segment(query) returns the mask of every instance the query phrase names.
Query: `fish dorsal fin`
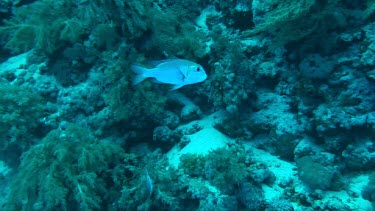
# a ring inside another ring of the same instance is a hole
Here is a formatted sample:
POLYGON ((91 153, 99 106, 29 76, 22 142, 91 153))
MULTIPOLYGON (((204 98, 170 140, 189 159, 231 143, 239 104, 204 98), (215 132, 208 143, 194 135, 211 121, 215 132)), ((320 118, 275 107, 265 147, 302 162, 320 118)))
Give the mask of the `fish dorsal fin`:
POLYGON ((159 65, 163 63, 169 62, 174 60, 176 59, 167 59, 163 60, 154 60, 150 61, 151 65, 154 65, 152 66, 157 67, 159 65))

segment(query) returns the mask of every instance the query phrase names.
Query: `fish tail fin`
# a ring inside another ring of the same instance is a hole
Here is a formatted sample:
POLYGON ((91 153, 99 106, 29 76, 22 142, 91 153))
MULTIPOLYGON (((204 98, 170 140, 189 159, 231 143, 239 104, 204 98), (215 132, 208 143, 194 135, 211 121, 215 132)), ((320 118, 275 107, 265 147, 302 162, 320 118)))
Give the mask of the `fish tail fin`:
POLYGON ((147 78, 149 77, 145 74, 148 70, 149 69, 136 65, 132 65, 131 68, 132 71, 137 74, 133 80, 133 85, 136 85, 140 83, 147 78))

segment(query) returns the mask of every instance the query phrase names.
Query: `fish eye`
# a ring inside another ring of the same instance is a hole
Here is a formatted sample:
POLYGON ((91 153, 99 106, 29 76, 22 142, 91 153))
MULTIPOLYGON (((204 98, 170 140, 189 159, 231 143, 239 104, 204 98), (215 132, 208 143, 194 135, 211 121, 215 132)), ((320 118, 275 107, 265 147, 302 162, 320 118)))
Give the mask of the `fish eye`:
POLYGON ((201 70, 200 67, 197 67, 196 70, 198 72, 201 70))

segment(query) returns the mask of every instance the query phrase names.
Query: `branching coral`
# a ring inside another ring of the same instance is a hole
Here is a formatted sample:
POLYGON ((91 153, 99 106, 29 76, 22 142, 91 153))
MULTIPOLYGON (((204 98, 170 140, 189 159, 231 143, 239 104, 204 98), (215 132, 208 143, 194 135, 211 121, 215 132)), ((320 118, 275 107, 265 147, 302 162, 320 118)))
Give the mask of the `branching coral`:
POLYGON ((206 42, 207 40, 204 33, 196 29, 190 22, 186 20, 187 12, 184 8, 174 6, 163 12, 155 10, 151 10, 149 16, 151 21, 150 25, 155 26, 151 28, 152 34, 153 47, 157 47, 161 52, 165 52, 169 55, 177 56, 187 58, 201 58, 206 55, 206 42))
POLYGON ((226 193, 233 193, 234 186, 244 181, 249 175, 249 158, 246 154, 246 152, 243 148, 234 146, 228 149, 224 148, 217 149, 211 152, 206 156, 191 154, 187 154, 181 157, 181 161, 180 166, 184 169, 187 174, 194 176, 200 176, 208 180, 215 186, 219 188, 226 193))
MULTIPOLYGON (((104 65, 105 80, 112 85, 108 88, 108 92, 104 94, 105 103, 110 106, 111 110, 116 121, 128 121, 133 118, 137 118, 139 121, 134 121, 126 126, 135 127, 142 126, 142 122, 148 122, 148 127, 151 120, 155 121, 161 119, 164 112, 163 108, 166 102, 167 98, 154 90, 152 85, 146 82, 138 85, 136 88, 129 82, 132 80, 133 74, 128 68, 130 66, 129 61, 122 57, 114 63, 112 59, 108 59, 108 64, 104 65), (146 120, 148 121, 141 121, 141 119, 146 120)), ((123 50, 119 50, 120 54, 123 51, 130 51, 128 57, 132 59, 136 60, 137 54, 127 45, 123 50)))
POLYGON ((365 19, 369 19, 373 17, 375 13, 375 1, 373 0, 367 0, 366 3, 367 3, 366 6, 367 6, 365 11, 364 12, 364 17, 365 19))
MULTIPOLYGON (((15 86, 0 84, 0 141, 0 151, 3 155, 0 157, 9 156, 6 152, 9 151, 12 156, 18 155, 28 148, 33 142, 34 135, 33 130, 38 126, 39 120, 42 117, 43 111, 42 97, 36 93, 27 89, 15 86)), ((3 158, 7 160, 10 158, 3 158)))
MULTIPOLYGON (((58 49, 63 47, 67 44, 73 44, 77 42, 81 42, 88 37, 92 30, 99 24, 105 24, 120 27, 123 23, 132 23, 135 21, 124 21, 131 16, 131 20, 137 19, 141 20, 139 12, 135 11, 125 15, 125 6, 136 5, 134 2, 129 3, 126 5, 120 1, 85 1, 79 2, 72 0, 55 1, 41 0, 16 8, 14 16, 10 19, 4 21, 4 26, 0 27, 0 36, 2 39, 1 43, 13 53, 20 53, 34 48, 42 51, 48 54, 52 54, 58 49)), ((145 31, 145 26, 134 27, 133 33, 145 31), (138 29, 143 27, 143 31, 138 29)), ((141 25, 145 25, 145 21, 139 21, 141 25)))
POLYGON ((76 125, 68 125, 65 130, 57 129, 52 131, 42 140, 40 144, 34 146, 22 156, 22 160, 17 177, 13 180, 6 210, 31 210, 37 208, 49 210, 54 209, 68 210, 81 208, 86 210, 105 207, 112 199, 105 193, 111 188, 115 189, 121 186, 113 186, 116 169, 114 166, 123 166, 126 155, 120 147, 114 144, 107 142, 98 142, 87 130, 76 125))
POLYGON ((5 46, 14 53, 19 53, 35 48, 38 50, 43 50, 49 53, 53 53, 61 44, 60 40, 66 40, 72 42, 76 42, 81 34, 83 33, 83 29, 79 21, 71 17, 71 13, 73 13, 72 1, 60 2, 43 0, 35 2, 29 5, 25 5, 16 10, 13 18, 5 21, 5 25, 0 28, 2 41, 5 46))
POLYGON ((277 0, 279 1, 264 1, 266 2, 257 1, 253 3, 255 28, 250 30, 242 32, 244 36, 250 36, 262 32, 266 32, 272 34, 275 38, 273 45, 275 47, 281 46, 293 41, 297 41, 305 37, 314 33, 324 33, 329 29, 336 27, 342 20, 331 21, 332 19, 339 18, 332 15, 334 8, 338 6, 338 2, 337 0, 326 2, 321 2, 313 0, 302 0, 304 1, 292 0, 283 1, 277 0), (259 18, 263 13, 265 13, 263 17, 259 18), (262 8, 265 4, 267 8, 262 8))
MULTIPOLYGON (((181 189, 185 189, 186 184, 183 184, 178 175, 176 169, 170 167, 167 158, 160 153, 160 151, 157 151, 150 153, 143 157, 141 166, 138 170, 142 173, 138 174, 139 178, 132 178, 130 184, 133 186, 124 186, 121 192, 121 196, 116 204, 118 208, 129 210, 153 210, 162 207, 169 210, 178 210, 182 209, 184 202, 189 199, 185 191, 181 191, 181 189), (152 190, 150 187, 152 184, 152 190)), ((193 204, 188 206, 194 206, 193 204)))

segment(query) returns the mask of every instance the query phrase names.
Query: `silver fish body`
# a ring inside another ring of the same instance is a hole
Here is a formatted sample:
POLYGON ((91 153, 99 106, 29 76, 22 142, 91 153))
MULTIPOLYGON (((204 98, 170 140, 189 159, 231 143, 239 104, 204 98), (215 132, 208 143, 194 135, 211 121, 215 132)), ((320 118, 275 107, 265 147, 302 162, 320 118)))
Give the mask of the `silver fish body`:
POLYGON ((179 59, 172 59, 160 61, 155 63, 155 68, 150 69, 136 65, 132 65, 131 69, 137 74, 133 81, 133 86, 141 82, 147 78, 153 78, 155 83, 159 83, 170 84, 174 85, 172 89, 173 90, 180 88, 185 85, 193 84, 198 83, 204 81, 207 77, 206 73, 202 66, 193 62, 187 60, 179 59))

